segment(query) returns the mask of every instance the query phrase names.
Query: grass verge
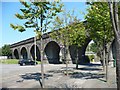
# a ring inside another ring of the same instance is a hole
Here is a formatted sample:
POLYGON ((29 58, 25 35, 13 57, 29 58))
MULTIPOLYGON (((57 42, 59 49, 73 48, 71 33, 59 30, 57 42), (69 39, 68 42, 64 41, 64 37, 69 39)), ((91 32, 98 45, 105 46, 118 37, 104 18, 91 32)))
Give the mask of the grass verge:
POLYGON ((18 59, 3 59, 5 60, 0 60, 0 63, 5 64, 18 64, 18 59))
MULTIPOLYGON (((0 63, 3 64, 18 64, 18 59, 3 59, 5 60, 0 60, 0 63)), ((39 61, 35 61, 39 64, 42 62, 39 61)))

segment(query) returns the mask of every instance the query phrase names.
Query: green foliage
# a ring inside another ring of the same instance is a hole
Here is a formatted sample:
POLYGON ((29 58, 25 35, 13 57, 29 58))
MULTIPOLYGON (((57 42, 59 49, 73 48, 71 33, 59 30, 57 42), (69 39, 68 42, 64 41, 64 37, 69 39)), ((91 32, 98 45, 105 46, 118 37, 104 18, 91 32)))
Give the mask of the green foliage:
POLYGON ((88 8, 88 14, 86 16, 87 23, 86 28, 87 28, 89 33, 92 40, 94 40, 94 41, 98 47, 102 47, 104 43, 106 43, 110 42, 114 35, 113 31, 112 30, 112 25, 110 20, 110 16, 108 4, 107 2, 93 2, 88 4, 91 6, 88 8), (105 41, 105 42, 102 41, 106 40, 105 41))
POLYGON ((11 53, 10 45, 4 45, 2 48, 2 55, 5 56, 11 56, 12 52, 11 53))
POLYGON ((28 3, 23 0, 20 0, 21 5, 22 4, 27 8, 31 7, 29 6, 31 5, 26 4, 28 3))
POLYGON ((13 30, 19 29, 17 30, 21 32, 25 31, 24 27, 23 26, 10 24, 11 27, 15 29, 13 30))
POLYGON ((91 59, 91 62, 94 57, 95 59, 94 55, 88 55, 90 61, 91 59))
POLYGON ((52 27, 53 29, 53 34, 52 32, 50 36, 52 37, 52 38, 57 40, 58 41, 59 41, 68 46, 69 45, 76 45, 80 47, 83 43, 84 45, 84 43, 86 36, 85 32, 85 28, 82 22, 79 21, 76 17, 77 16, 74 16, 69 12, 64 11, 63 13, 64 14, 59 17, 58 16, 55 18, 55 22, 53 22, 54 27, 52 27))
MULTIPOLYGON (((66 67, 68 63, 67 64, 66 56, 66 52, 65 50, 68 50, 68 46, 72 45, 76 45, 79 49, 85 42, 86 36, 85 28, 82 22, 79 21, 76 16, 75 16, 69 12, 64 11, 63 13, 64 14, 59 17, 58 16, 56 17, 54 23, 53 21, 53 26, 55 27, 52 27, 53 31, 50 35, 52 38, 58 40, 56 41, 60 41, 61 44, 61 41, 64 46, 64 61, 65 59, 66 61, 66 67)), ((78 68, 78 58, 76 58, 76 68, 78 68)), ((67 70, 66 73, 67 74, 68 74, 67 70)), ((78 48, 77 51, 78 53, 78 48)), ((77 54, 76 56, 78 56, 77 54)))
POLYGON ((24 0, 20 0, 20 3, 25 7, 20 9, 20 12, 21 10, 22 14, 17 13, 16 12, 15 17, 21 20, 22 20, 26 21, 22 24, 24 25, 18 25, 10 24, 11 27, 15 30, 17 30, 21 32, 26 31, 26 28, 33 28, 37 31, 34 31, 37 33, 38 37, 42 37, 38 35, 41 35, 41 32, 44 32, 42 33, 46 32, 47 28, 48 30, 48 25, 49 25, 52 18, 62 11, 63 4, 59 2, 49 2, 45 0, 43 1, 45 2, 25 2, 24 0))
POLYGON ((0 48, 0 56, 2 56, 2 48, 0 48))
POLYGON ((90 47, 90 51, 97 53, 97 52, 99 48, 96 43, 91 43, 90 47))
MULTIPOLYGON (((85 28, 82 22, 78 21, 71 24, 73 25, 69 26, 71 27, 69 31, 70 32, 69 37, 70 41, 69 39, 70 43, 70 45, 77 45, 78 47, 82 47, 80 46, 84 45, 86 37, 88 37, 86 35, 85 28)), ((76 21, 76 20, 75 19, 75 21, 76 21)))

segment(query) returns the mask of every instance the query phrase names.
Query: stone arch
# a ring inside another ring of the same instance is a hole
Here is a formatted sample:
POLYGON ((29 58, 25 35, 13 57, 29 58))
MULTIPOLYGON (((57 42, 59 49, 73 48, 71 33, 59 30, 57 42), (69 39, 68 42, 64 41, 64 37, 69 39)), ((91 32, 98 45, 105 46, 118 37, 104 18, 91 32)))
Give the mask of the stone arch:
POLYGON ((26 48, 24 47, 22 47, 21 50, 21 58, 26 59, 28 59, 28 53, 26 48))
POLYGON ((76 45, 71 45, 70 47, 69 45, 69 50, 71 59, 73 64, 75 64, 77 62, 75 61, 77 57, 77 49, 76 45))
POLYGON ((59 52, 60 54, 60 47, 55 41, 51 41, 48 43, 47 44, 44 50, 45 53, 49 63, 55 64, 59 64, 60 63, 59 58, 60 60, 59 52))
POLYGON ((88 41, 88 44, 85 51, 86 60, 85 58, 86 62, 90 63, 95 61, 99 61, 99 59, 96 59, 96 55, 98 55, 96 53, 90 50, 91 44, 95 43, 92 39, 89 43, 88 41))
MULTIPOLYGON (((36 60, 38 61, 42 60, 41 59, 40 51, 37 45, 36 46, 36 60)), ((34 46, 33 44, 30 50, 30 53, 32 57, 33 60, 35 60, 35 50, 34 52, 35 48, 35 44, 34 46)))
POLYGON ((14 52, 15 59, 19 59, 19 54, 17 49, 15 49, 14 52))
POLYGON ((77 51, 77 47, 78 46, 74 45, 69 46, 69 50, 71 59, 73 64, 77 63, 76 62, 77 52, 78 54, 78 63, 80 64, 89 63, 84 60, 89 58, 86 57, 88 56, 85 56, 86 49, 88 45, 91 40, 90 38, 86 38, 85 43, 80 47, 82 48, 78 48, 78 53, 77 51))

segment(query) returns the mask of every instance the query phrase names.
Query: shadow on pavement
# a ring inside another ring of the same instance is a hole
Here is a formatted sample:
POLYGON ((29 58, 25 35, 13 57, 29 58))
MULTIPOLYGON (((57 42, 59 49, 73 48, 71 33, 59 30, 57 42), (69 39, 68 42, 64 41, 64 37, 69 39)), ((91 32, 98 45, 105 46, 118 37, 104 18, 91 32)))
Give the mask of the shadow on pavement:
POLYGON ((97 79, 105 77, 105 74, 90 73, 80 72, 75 72, 71 74, 70 73, 70 78, 75 78, 80 79, 78 78, 91 79, 97 79))
POLYGON ((98 71, 103 70, 99 68, 95 68, 91 67, 93 68, 89 67, 84 67, 82 68, 75 69, 78 70, 91 71, 98 71))
MULTIPOLYGON (((27 73, 23 75, 20 75, 20 77, 24 80, 22 81, 26 80, 30 80, 33 79, 37 81, 39 81, 39 82, 42 87, 42 81, 41 83, 42 76, 41 78, 41 73, 27 73)), ((53 77, 53 75, 49 74, 44 74, 44 78, 47 79, 49 78, 47 77, 53 77)), ((17 82, 18 82, 18 81, 17 80, 17 82)))
POLYGON ((9 88, 3 88, 0 90, 9 90, 9 88))
POLYGON ((49 73, 54 73, 52 74, 57 73, 62 73, 64 71, 62 70, 50 70, 46 72, 49 73))
MULTIPOLYGON (((47 73, 58 74, 64 74, 66 72, 66 68, 62 68, 59 70, 51 70, 47 71, 47 73)), ((69 68, 68 67, 68 72, 73 72, 73 69, 69 68)))
POLYGON ((101 66, 101 64, 92 63, 88 63, 86 64, 81 64, 79 65, 91 66, 101 66))

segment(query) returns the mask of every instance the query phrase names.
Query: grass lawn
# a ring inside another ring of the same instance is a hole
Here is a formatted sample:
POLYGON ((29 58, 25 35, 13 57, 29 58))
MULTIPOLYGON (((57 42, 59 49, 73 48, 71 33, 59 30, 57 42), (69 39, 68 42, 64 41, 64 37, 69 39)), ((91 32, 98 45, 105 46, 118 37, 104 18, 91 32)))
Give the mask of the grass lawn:
POLYGON ((18 60, 16 59, 3 59, 5 60, 0 60, 0 63, 5 64, 18 64, 18 60))
MULTIPOLYGON (((0 60, 0 63, 5 64, 18 64, 18 59, 3 59, 5 60, 0 60)), ((40 64, 40 61, 37 61, 38 64, 40 64)))

